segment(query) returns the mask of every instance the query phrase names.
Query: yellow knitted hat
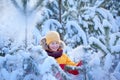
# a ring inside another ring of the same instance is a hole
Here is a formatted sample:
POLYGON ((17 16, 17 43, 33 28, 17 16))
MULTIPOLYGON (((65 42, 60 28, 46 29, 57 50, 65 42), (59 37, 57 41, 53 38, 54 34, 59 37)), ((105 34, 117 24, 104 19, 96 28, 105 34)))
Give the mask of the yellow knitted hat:
POLYGON ((47 45, 48 45, 53 41, 55 41, 60 42, 61 40, 60 41, 60 36, 58 32, 54 31, 49 31, 46 35, 46 37, 45 35, 47 45))

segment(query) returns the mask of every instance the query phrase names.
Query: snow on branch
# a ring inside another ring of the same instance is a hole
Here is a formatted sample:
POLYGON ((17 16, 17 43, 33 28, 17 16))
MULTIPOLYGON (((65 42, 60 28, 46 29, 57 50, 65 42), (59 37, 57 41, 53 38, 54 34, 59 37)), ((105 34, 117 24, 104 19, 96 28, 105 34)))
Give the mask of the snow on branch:
POLYGON ((67 28, 66 32, 67 30, 67 33, 64 38, 66 39, 64 40, 68 40, 69 37, 70 39, 70 43, 73 39, 75 41, 76 39, 76 42, 79 42, 81 37, 82 40, 84 45, 87 45, 87 40, 85 32, 83 30, 76 21, 68 21, 65 27, 67 28), (71 39, 72 39, 72 40, 71 41, 71 39))
POLYGON ((21 6, 20 7, 16 0, 11 0, 11 1, 15 6, 17 8, 21 11, 22 11, 21 6))
POLYGON ((119 42, 120 36, 120 32, 116 32, 118 33, 114 33, 110 35, 110 44, 111 42, 110 46, 118 45, 120 43, 116 43, 119 42))
POLYGON ((92 45, 97 48, 104 52, 105 54, 109 53, 109 52, 104 44, 101 43, 100 40, 97 39, 93 37, 90 37, 89 39, 90 45, 92 45))
POLYGON ((62 31, 61 28, 62 30, 62 26, 59 22, 59 21, 53 19, 49 19, 45 21, 42 26, 43 27, 42 31, 42 35, 45 35, 48 31, 53 30, 55 31, 58 30, 62 31))
POLYGON ((111 0, 97 0, 95 4, 97 8, 98 7, 105 7, 105 5, 111 0))
POLYGON ((64 79, 65 80, 71 80, 69 76, 67 75, 66 74, 60 67, 57 63, 54 58, 50 57, 49 57, 45 59, 44 63, 40 66, 41 72, 41 74, 45 75, 47 73, 55 74, 56 72, 60 72, 60 73, 64 79))
POLYGON ((103 19, 103 27, 105 28, 109 27, 110 30, 112 27, 112 25, 105 19, 103 19))
POLYGON ((69 76, 61 69, 59 65, 53 57, 47 56, 47 53, 40 47, 42 46, 38 46, 34 47, 36 46, 32 47, 30 50, 31 54, 31 56, 33 59, 34 60, 39 64, 39 68, 38 66, 40 73, 40 74, 44 76, 43 78, 47 75, 52 76, 50 77, 54 78, 54 76, 58 71, 60 74, 60 76, 61 74, 64 79, 65 80, 71 80, 69 76))
POLYGON ((32 15, 33 11, 36 11, 41 5, 42 7, 43 0, 11 0, 11 1, 15 7, 19 9, 21 11, 19 12, 24 12, 24 9, 28 9, 26 10, 29 11, 32 15))
POLYGON ((111 51, 112 53, 116 53, 120 54, 120 45, 114 45, 116 46, 112 46, 111 51))

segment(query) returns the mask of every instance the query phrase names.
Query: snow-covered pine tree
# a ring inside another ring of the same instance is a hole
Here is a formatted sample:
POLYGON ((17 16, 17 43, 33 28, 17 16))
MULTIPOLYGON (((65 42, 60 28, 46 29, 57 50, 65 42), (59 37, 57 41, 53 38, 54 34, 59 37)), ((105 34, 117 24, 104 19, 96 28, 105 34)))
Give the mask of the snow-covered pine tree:
POLYGON ((29 45, 30 45, 32 41, 30 41, 30 37, 31 39, 33 35, 32 32, 34 28, 36 22, 37 21, 33 19, 36 19, 32 17, 35 17, 38 11, 38 8, 41 7, 41 3, 44 1, 38 0, 33 1, 31 0, 18 0, 20 1, 16 0, 11 0, 11 2, 18 11, 24 18, 24 26, 23 24, 24 28, 24 40, 25 46, 24 44, 25 48, 25 50, 28 46, 29 45))
MULTIPOLYGON (((82 29, 86 34, 86 37, 89 38, 90 36, 94 36, 96 37, 100 35, 104 32, 102 25, 102 22, 104 18, 106 18, 108 17, 104 15, 104 11, 106 11, 109 15, 110 21, 108 18, 108 23, 109 21, 112 25, 113 23, 115 28, 112 27, 112 30, 115 31, 119 29, 115 22, 115 20, 110 12, 103 8, 101 8, 102 3, 107 1, 98 1, 96 0, 94 3, 94 1, 92 2, 88 0, 89 1, 83 1, 77 0, 79 1, 70 0, 72 1, 63 1, 64 5, 63 3, 64 8, 66 8, 63 15, 62 14, 62 19, 65 24, 66 25, 68 21, 69 21, 73 20, 77 22, 77 23, 82 29), (83 5, 79 6, 81 5, 79 4, 85 4, 83 5)), ((74 37, 73 33, 69 34, 67 34, 67 31, 65 31, 66 33, 66 35, 71 35, 74 37)), ((82 41, 79 40, 79 42, 82 42, 86 39, 82 39, 82 41)), ((71 28, 71 32, 73 30, 74 32, 74 29, 71 28)), ((73 44, 73 45, 77 45, 78 43, 77 44, 73 44)), ((78 29, 78 31, 82 31, 80 30, 78 29)), ((86 41, 87 43, 89 42, 87 41, 86 41)), ((66 27, 69 28, 71 27, 66 27)), ((71 36, 70 39, 71 41, 71 36)), ((66 30, 68 29, 64 29, 66 30)), ((75 40, 74 38, 73 40, 75 40)), ((83 42, 82 44, 84 44, 83 42)))
POLYGON ((36 27, 37 27, 37 30, 38 28, 40 32, 43 37, 46 33, 47 32, 51 30, 54 30, 59 32, 60 34, 61 37, 62 35, 61 39, 62 38, 64 37, 62 36, 64 33, 64 27, 60 24, 59 17, 60 16, 59 13, 59 0, 49 1, 50 0, 45 0, 43 3, 44 7, 40 10, 42 10, 41 17, 41 19, 38 23, 36 27))
MULTIPOLYGON (((108 41, 109 40, 108 37, 107 32, 106 34, 106 27, 104 30, 104 25, 108 24, 110 26, 110 30, 108 32, 107 30, 108 34, 109 32, 116 33, 119 31, 119 25, 118 27, 115 21, 115 18, 113 16, 108 10, 101 7, 102 5, 103 7, 102 3, 105 2, 106 4, 106 1, 98 1, 96 0, 94 3, 94 4, 88 0, 89 1, 83 2, 85 1, 82 1, 78 4, 82 3, 87 4, 80 7, 78 6, 80 5, 77 5, 78 2, 72 0, 65 3, 68 5, 63 5, 68 8, 63 17, 63 21, 65 19, 67 19, 63 22, 67 21, 66 22, 67 25, 67 22, 73 20, 77 22, 78 24, 86 34, 87 39, 88 38, 92 37, 99 38, 102 36, 100 35, 106 35, 105 45, 109 46, 108 41), (76 16, 78 17, 75 17, 76 16)), ((72 38, 73 37, 74 37, 73 33, 72 32, 67 35, 72 36, 71 38, 70 36, 70 41, 72 38)), ((71 27, 66 27, 71 29, 69 29, 69 30, 74 31, 74 29, 72 29, 73 27, 70 28, 71 27)), ((89 43, 89 39, 88 41, 85 42, 89 43)), ((80 30, 78 29, 78 31, 82 31, 80 30)), ((68 33, 67 31, 66 34, 68 33)), ((77 44, 72 44, 75 45, 77 44)), ((106 51, 108 52, 107 49, 106 51)), ((73 25, 75 25, 74 23, 73 25)), ((74 38, 73 40, 75 40, 74 38)), ((84 38, 83 40, 85 40, 84 38)))
POLYGON ((118 0, 108 0, 108 1, 104 6, 104 8, 108 9, 109 11, 110 9, 110 13, 111 11, 114 17, 120 16, 120 8, 119 10, 120 4, 119 5, 120 1, 118 0))
MULTIPOLYGON (((65 35, 64 39, 65 39, 67 43, 69 39, 69 41, 68 46, 70 43, 70 47, 75 47, 78 43, 76 44, 71 43, 72 40, 78 40, 74 38, 76 36, 74 35, 77 31, 75 32, 73 28, 74 28, 75 24, 71 23, 72 22, 68 23, 68 22, 73 20, 77 22, 75 23, 78 24, 84 32, 86 36, 87 40, 86 39, 87 44, 88 44, 92 47, 97 50, 101 50, 105 55, 103 56, 105 57, 99 60, 104 63, 101 64, 104 64, 104 68, 106 68, 109 74, 109 69, 110 71, 112 67, 112 63, 113 63, 113 65, 115 60, 112 61, 110 59, 111 54, 113 54, 113 52, 117 52, 120 53, 119 50, 120 50, 118 46, 119 46, 119 26, 116 24, 115 19, 113 16, 107 9, 103 8, 103 2, 107 3, 108 2, 104 0, 102 1, 94 0, 93 2, 87 1, 81 1, 80 3, 72 0, 70 1, 66 1, 66 4, 68 5, 65 5, 67 8, 63 17, 64 22, 65 22, 72 25, 66 28, 66 35, 68 35, 67 39, 65 35), (74 3, 78 3, 78 4, 82 3, 85 4, 80 7, 77 7, 79 6, 74 3), (114 42, 113 39, 111 36, 112 35, 116 36, 113 34, 116 34, 117 38, 114 38, 114 42), (114 46, 116 45, 116 50, 111 43, 111 42, 115 43, 114 46), (106 63, 108 60, 112 62, 109 63, 109 64, 106 63), (107 65, 111 66, 111 67, 107 68, 109 67, 105 65, 107 65), (69 31, 73 31, 74 32, 69 32, 69 31), (117 45, 116 43, 117 41, 117 45), (68 31, 67 29, 68 28, 68 31)), ((102 66, 103 65, 99 64, 101 67, 99 67, 101 70, 102 71, 102 66)), ((111 57, 114 57, 118 54, 115 54, 115 55, 111 57)), ((78 29, 79 33, 80 31, 82 30, 78 29)), ((79 39, 79 44, 81 42, 79 39)), ((83 37, 82 40, 85 40, 83 37)), ((117 61, 119 62, 118 59, 117 61)), ((115 57, 114 59, 116 59, 115 57)), ((118 55, 119 57, 119 54, 118 55)))
POLYGON ((54 80, 58 80, 55 77, 55 73, 60 72, 61 77, 62 75, 63 80, 70 80, 70 79, 62 70, 55 60, 55 59, 52 58, 47 56, 47 55, 43 49, 39 46, 34 46, 30 48, 28 52, 24 51, 26 50, 21 50, 17 52, 14 53, 14 55, 6 54, 5 57, 0 57, 0 74, 1 80, 29 80, 52 80, 50 79, 54 80))
MULTIPOLYGON (((61 23, 64 27, 62 28, 65 35, 64 37, 63 35, 63 39, 68 46, 74 48, 79 45, 83 44, 85 47, 85 45, 89 45, 93 48, 95 49, 95 54, 97 50, 99 53, 99 50, 103 52, 100 52, 104 54, 104 58, 102 60, 100 57, 100 62, 103 62, 104 66, 108 64, 104 63, 107 61, 103 60, 109 57, 105 56, 110 53, 111 54, 113 54, 115 52, 119 53, 119 34, 119 26, 117 26, 116 22, 114 17, 109 10, 105 9, 105 6, 110 3, 107 3, 107 0, 101 0, 103 1, 95 0, 91 1, 91 0, 84 1, 78 0, 71 0, 67 1, 63 0, 62 3, 62 23, 61 23), (112 38, 114 34, 115 37, 116 35, 116 38, 112 38), (114 46, 115 48, 113 48, 113 44, 114 46), (112 45, 111 43, 112 41, 112 45), (115 46, 116 44, 116 47, 115 46)), ((102 70, 102 66, 103 65, 99 64, 101 67, 97 68, 101 70, 102 70)), ((53 18, 51 17, 50 17, 48 18, 53 18)), ((109 66, 111 64, 110 62, 109 66)), ((115 55, 116 57, 116 54, 115 55)))

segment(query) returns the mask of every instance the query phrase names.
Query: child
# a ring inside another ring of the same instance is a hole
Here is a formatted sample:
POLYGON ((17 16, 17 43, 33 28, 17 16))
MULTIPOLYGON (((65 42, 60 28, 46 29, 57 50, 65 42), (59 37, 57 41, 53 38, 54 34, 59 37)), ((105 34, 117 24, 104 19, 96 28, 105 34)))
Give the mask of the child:
MULTIPOLYGON (((67 65, 68 66, 80 66, 82 64, 81 61, 78 63, 76 63, 71 60, 70 59, 64 52, 63 54, 63 43, 64 45, 63 41, 61 41, 59 33, 58 33, 55 31, 50 31, 46 34, 45 39, 44 37, 41 41, 41 44, 43 48, 44 50, 45 48, 45 50, 49 56, 51 56, 55 58, 57 62, 60 66, 61 68, 66 71, 65 69, 67 65)), ((80 73, 76 70, 67 70, 67 73, 68 72, 74 75, 78 75, 80 73)))

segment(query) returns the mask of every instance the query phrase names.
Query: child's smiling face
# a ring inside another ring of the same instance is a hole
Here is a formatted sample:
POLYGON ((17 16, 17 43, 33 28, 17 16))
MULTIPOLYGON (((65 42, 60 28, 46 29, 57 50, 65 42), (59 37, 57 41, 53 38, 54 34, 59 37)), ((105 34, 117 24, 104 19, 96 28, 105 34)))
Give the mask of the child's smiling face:
POLYGON ((53 51, 57 51, 58 50, 60 45, 59 42, 55 41, 54 41, 49 44, 49 48, 53 51))

